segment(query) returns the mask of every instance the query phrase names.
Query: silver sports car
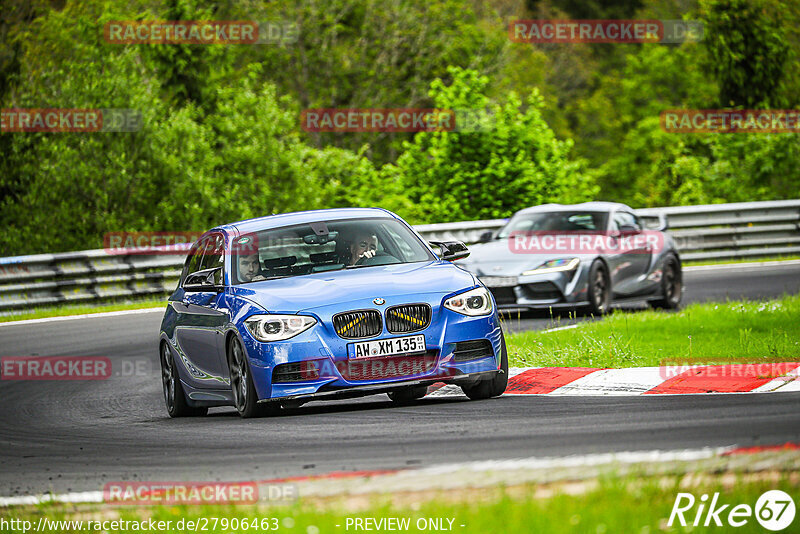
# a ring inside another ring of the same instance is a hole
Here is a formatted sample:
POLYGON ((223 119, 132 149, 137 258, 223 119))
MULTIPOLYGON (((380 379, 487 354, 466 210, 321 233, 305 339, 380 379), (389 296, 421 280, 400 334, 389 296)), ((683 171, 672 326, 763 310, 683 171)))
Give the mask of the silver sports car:
POLYGON ((682 294, 682 278, 681 261, 673 240, 666 232, 666 221, 660 218, 657 230, 646 229, 633 209, 623 204, 604 202, 590 202, 576 205, 547 204, 518 211, 499 232, 482 234, 480 243, 470 247, 471 256, 456 263, 478 276, 484 285, 489 288, 500 308, 569 308, 588 307, 592 313, 601 314, 607 312, 611 304, 626 301, 646 301, 656 308, 678 308, 682 294))

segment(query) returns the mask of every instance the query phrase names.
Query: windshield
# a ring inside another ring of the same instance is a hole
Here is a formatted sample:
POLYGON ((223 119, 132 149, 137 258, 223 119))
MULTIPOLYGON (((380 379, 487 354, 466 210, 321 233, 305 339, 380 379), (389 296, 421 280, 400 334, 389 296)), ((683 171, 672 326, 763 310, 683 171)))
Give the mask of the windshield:
POLYGON ((271 279, 305 275, 320 272, 384 265, 431 261, 436 259, 415 234, 399 221, 392 219, 352 219, 327 222, 317 222, 266 230, 238 238, 234 243, 234 247, 241 247, 240 252, 234 254, 232 260, 233 284, 241 284, 271 279))
POLYGON ((566 211, 557 211, 555 212, 539 212, 515 215, 501 230, 495 238, 500 239, 507 238, 514 232, 570 232, 593 231, 605 231, 607 227, 608 214, 604 212, 566 211))

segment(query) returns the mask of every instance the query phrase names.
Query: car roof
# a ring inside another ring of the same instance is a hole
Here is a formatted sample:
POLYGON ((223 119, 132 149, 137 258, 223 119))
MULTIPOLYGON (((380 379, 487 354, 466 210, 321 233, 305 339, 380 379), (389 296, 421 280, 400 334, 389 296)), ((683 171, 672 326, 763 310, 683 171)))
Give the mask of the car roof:
POLYGON ((209 231, 221 231, 234 235, 238 235, 267 229, 276 228, 311 222, 366 218, 399 218, 390 211, 380 208, 336 208, 277 214, 235 222, 219 226, 209 231))
POLYGON ((625 204, 613 202, 597 201, 575 204, 559 204, 553 203, 540 205, 519 210, 515 214, 521 214, 541 212, 568 211, 600 211, 609 212, 621 209, 633 212, 634 210, 625 204))

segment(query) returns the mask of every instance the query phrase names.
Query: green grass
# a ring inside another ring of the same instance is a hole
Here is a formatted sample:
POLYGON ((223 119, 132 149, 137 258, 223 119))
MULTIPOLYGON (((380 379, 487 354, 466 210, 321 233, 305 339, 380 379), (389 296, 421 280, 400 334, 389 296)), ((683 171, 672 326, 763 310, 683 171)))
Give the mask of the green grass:
POLYGON ((112 303, 104 305, 93 304, 77 305, 67 305, 51 307, 41 307, 23 311, 15 312, 11 315, 4 315, 0 316, 0 322, 4 322, 53 317, 97 313, 101 313, 114 311, 131 310, 166 306, 166 298, 161 299, 152 299, 129 302, 124 302, 112 303))
POLYGON ((692 266, 719 265, 726 264, 751 263, 755 263, 777 261, 784 261, 800 259, 800 255, 778 255, 780 256, 775 256, 752 258, 743 258, 727 260, 704 260, 688 261, 682 262, 683 267, 692 266))
MULTIPOLYGON (((564 486, 531 485, 399 494, 380 496, 301 501, 289 507, 252 506, 165 506, 120 508, 111 506, 79 507, 72 505, 51 505, 0 510, 0 518, 24 519, 36 524, 42 515, 51 520, 111 520, 116 519, 170 521, 170 527, 161 532, 177 532, 176 523, 183 519, 184 532, 193 531, 185 526, 187 521, 208 520, 206 532, 264 532, 251 527, 252 521, 275 518, 279 527, 276 531, 291 534, 314 534, 360 532, 346 522, 355 518, 408 518, 411 532, 419 532, 416 525, 420 518, 439 518, 452 519, 452 532, 459 533, 625 533, 646 534, 660 532, 728 532, 730 527, 695 528, 667 527, 667 522, 678 492, 692 492, 699 501, 700 495, 720 492, 718 504, 745 504, 754 507, 759 496, 767 490, 780 489, 797 499, 798 493, 797 477, 774 472, 774 476, 750 476, 745 480, 739 476, 694 478, 679 476, 653 478, 609 476, 570 488, 573 495, 566 494, 564 486), (248 528, 232 528, 231 518, 248 521, 248 528), (216 529, 212 529, 213 518, 218 518, 216 529)), ((766 532, 751 516, 746 525, 735 530, 739 532, 766 532)), ((133 529, 114 529, 111 534, 140 531, 133 529)), ((697 506, 684 515, 691 522, 697 506)), ((58 532, 76 532, 70 528, 61 528, 58 532)))
POLYGON ((675 313, 656 311, 627 312, 616 311, 602 321, 582 323, 576 328, 554 332, 532 331, 507 336, 510 366, 562 366, 607 367, 611 368, 664 365, 665 361, 694 363, 722 361, 749 362, 800 361, 800 296, 795 295, 772 301, 747 301, 695 304, 675 313))

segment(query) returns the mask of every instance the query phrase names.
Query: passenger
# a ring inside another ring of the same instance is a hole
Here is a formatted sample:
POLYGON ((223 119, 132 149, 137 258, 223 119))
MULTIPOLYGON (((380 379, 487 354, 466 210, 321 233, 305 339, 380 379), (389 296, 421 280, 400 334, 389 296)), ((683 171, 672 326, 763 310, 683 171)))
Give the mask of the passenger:
POLYGON ((258 253, 252 253, 254 254, 243 255, 238 257, 238 277, 241 282, 248 282, 266 280, 261 271, 260 262, 258 253))
POLYGON ((349 256, 348 260, 346 263, 351 266, 356 264, 360 260, 374 257, 377 252, 378 240, 376 235, 368 232, 364 232, 356 234, 356 238, 351 241, 348 248, 349 256))

